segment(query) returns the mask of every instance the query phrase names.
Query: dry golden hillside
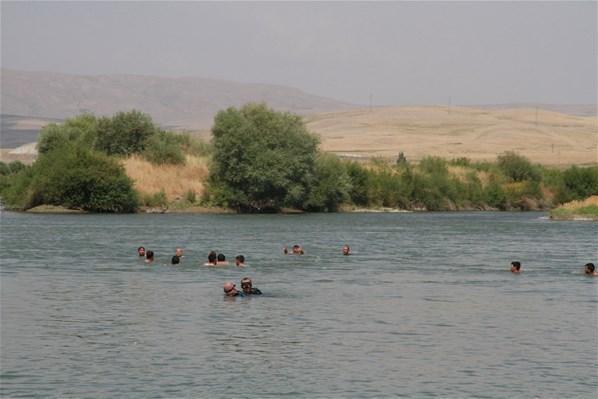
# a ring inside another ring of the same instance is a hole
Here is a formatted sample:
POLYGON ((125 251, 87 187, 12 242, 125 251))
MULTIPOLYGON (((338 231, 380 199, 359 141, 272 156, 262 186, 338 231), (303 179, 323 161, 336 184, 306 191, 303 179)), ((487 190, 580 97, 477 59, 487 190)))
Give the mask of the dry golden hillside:
POLYGON ((548 165, 593 164, 598 163, 598 125, 596 117, 573 116, 551 111, 521 108, 501 110, 492 109, 454 108, 449 111, 442 107, 389 107, 317 114, 306 119, 308 128, 321 136, 323 150, 351 156, 385 156, 394 157, 402 150, 410 161, 429 155, 435 155, 447 158, 467 157, 476 160, 494 160, 497 154, 507 151, 515 151, 528 157, 533 161, 548 165))

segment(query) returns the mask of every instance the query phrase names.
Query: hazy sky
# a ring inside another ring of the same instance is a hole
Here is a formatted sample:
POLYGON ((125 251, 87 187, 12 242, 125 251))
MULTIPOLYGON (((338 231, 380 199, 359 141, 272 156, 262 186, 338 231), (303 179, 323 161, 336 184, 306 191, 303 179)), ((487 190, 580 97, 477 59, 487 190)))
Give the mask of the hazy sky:
POLYGON ((1 2, 2 68, 41 70, 82 74, 104 74, 123 73, 168 76, 198 76, 248 82, 272 83, 297 87, 308 92, 366 105, 372 92, 374 104, 445 104, 451 95, 454 104, 479 104, 525 102, 570 104, 597 103, 597 2, 447 2, 321 3, 305 2, 295 3, 117 2, 1 2))

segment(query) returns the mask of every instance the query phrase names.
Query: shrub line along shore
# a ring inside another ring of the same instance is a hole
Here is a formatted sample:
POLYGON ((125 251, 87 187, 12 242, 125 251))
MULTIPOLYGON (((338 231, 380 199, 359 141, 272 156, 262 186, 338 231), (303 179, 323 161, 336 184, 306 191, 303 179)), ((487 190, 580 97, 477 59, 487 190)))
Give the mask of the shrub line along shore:
POLYGON ((369 212, 551 210, 552 219, 596 219, 598 204, 594 200, 563 205, 598 195, 598 166, 583 167, 573 166, 563 170, 530 163, 524 156, 511 152, 499 154, 494 162, 473 161, 467 158, 447 159, 430 156, 413 163, 402 151, 393 159, 346 160, 319 150, 319 137, 308 131, 302 118, 290 113, 273 111, 264 104, 248 104, 240 108, 230 108, 219 112, 215 118, 211 142, 207 143, 189 135, 165 131, 155 125, 149 116, 138 111, 120 112, 111 117, 98 117, 86 114, 44 127, 38 144, 39 156, 30 167, 19 162, 0 163, 0 199, 6 209, 48 213, 84 212, 107 213, 144 212, 155 213, 261 213, 334 212, 369 212))

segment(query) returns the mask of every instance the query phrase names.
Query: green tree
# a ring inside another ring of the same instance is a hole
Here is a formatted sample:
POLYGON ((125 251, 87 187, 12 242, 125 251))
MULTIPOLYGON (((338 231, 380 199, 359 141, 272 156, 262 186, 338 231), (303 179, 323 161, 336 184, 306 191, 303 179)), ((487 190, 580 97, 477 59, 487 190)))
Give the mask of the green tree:
POLYGON ((309 189, 314 177, 314 170, 318 141, 317 137, 307 131, 301 118, 293 114, 273 111, 264 104, 248 104, 240 109, 230 108, 217 114, 213 128, 213 154, 208 195, 216 204, 233 207, 243 211, 260 211, 277 210, 283 207, 297 207, 302 208, 309 195, 309 189))
POLYGON ((507 152, 497 157, 499 168, 509 180, 516 182, 527 180, 536 181, 541 181, 541 175, 538 169, 525 157, 513 152, 507 152))
POLYGON ((119 112, 111 118, 103 117, 98 120, 97 127, 97 138, 95 144, 95 148, 110 155, 128 155, 136 153, 141 153, 145 148, 147 140, 158 131, 158 127, 154 125, 150 116, 139 111, 135 110, 127 112, 119 112))

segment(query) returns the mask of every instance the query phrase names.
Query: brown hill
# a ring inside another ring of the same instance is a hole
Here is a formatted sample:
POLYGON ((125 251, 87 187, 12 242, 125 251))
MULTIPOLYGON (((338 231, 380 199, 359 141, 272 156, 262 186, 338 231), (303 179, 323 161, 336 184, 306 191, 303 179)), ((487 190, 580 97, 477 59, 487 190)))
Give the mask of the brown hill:
POLYGON ((294 88, 274 85, 241 83, 228 81, 193 77, 171 78, 131 75, 109 75, 91 76, 73 75, 45 72, 32 72, 1 69, 2 87, 2 114, 65 119, 87 111, 98 115, 111 115, 119 111, 137 109, 150 114, 155 121, 165 126, 195 130, 211 128, 214 115, 220 110, 233 106, 237 107, 250 102, 265 102, 272 108, 306 115, 311 113, 347 109, 353 106, 339 101, 309 94, 294 88))

